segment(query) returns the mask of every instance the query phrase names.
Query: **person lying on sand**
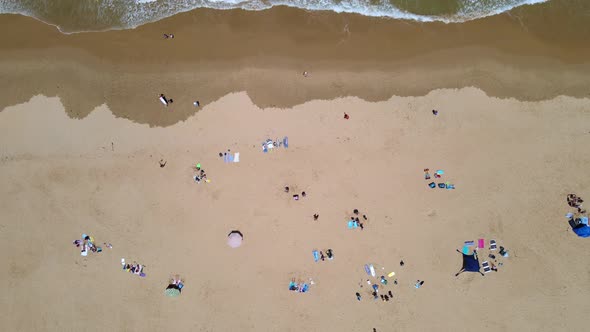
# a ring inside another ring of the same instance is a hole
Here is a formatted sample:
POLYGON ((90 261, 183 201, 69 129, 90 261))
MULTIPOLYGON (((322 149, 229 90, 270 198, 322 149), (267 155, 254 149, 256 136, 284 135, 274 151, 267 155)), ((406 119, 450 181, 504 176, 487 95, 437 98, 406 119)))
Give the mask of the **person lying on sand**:
POLYGON ((162 168, 166 166, 166 160, 165 162, 162 158, 159 162, 160 168, 162 168))

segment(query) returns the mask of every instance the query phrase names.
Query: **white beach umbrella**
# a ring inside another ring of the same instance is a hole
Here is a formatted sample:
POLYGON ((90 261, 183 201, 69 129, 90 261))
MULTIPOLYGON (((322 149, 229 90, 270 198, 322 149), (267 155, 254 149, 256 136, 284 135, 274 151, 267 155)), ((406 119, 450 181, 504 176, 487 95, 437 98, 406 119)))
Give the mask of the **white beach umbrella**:
POLYGON ((241 246, 243 239, 243 235, 238 231, 233 231, 228 234, 227 244, 232 248, 236 248, 240 246, 241 246))

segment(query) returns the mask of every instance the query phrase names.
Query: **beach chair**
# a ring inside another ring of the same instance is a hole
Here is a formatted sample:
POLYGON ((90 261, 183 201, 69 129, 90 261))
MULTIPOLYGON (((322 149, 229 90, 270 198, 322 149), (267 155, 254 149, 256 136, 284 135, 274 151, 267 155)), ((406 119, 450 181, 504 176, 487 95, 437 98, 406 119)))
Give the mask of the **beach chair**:
POLYGON ((497 250, 497 244, 495 240, 490 240, 490 250, 492 251, 497 250))
POLYGON ((488 273, 492 271, 491 267, 490 266, 488 261, 484 261, 483 263, 482 261, 482 267, 484 271, 484 273, 488 273))

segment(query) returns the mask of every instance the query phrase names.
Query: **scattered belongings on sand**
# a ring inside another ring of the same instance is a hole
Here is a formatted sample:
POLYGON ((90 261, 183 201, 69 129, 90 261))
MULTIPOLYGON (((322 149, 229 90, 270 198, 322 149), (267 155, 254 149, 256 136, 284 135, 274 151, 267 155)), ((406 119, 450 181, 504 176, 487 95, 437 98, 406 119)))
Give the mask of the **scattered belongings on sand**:
MULTIPOLYGON (((310 285, 304 282, 298 281, 300 282, 295 282, 295 278, 293 278, 289 284, 289 285, 288 289, 291 291, 302 293, 308 292, 310 288, 310 285)), ((311 281, 310 284, 313 284, 311 281)))
POLYGON ((126 264, 124 257, 123 259, 122 257, 121 262, 124 271, 126 271, 136 275, 139 275, 140 277, 144 277, 147 275, 143 272, 146 265, 142 265, 135 262, 132 264, 126 264))
POLYGON ((286 136, 281 140, 277 139, 273 141, 272 139, 268 139, 262 143, 262 149, 264 153, 271 152, 273 151, 273 149, 282 147, 287 148, 289 147, 288 137, 286 136))
POLYGON ((240 153, 238 152, 234 153, 230 153, 228 149, 228 152, 224 153, 223 155, 223 159, 224 163, 238 163, 240 160, 240 153))
POLYGON ((493 239, 489 241, 489 253, 487 257, 494 261, 485 261, 480 264, 484 272, 483 274, 480 270, 478 254, 478 250, 485 250, 485 240, 481 237, 477 242, 471 240, 465 241, 461 251, 456 250, 461 253, 463 257, 463 264, 462 269, 454 276, 458 276, 461 272, 478 272, 483 275, 485 273, 493 271, 498 272, 498 267, 503 266, 503 262, 498 261, 499 257, 508 258, 510 253, 502 246, 499 247, 498 256, 494 253, 498 248, 497 241, 493 239), (472 252, 470 255, 470 247, 474 247, 472 252))
MULTIPOLYGON (((81 248, 81 256, 87 256, 89 252, 98 253, 102 252, 102 247, 97 246, 95 245, 95 241, 93 237, 83 233, 81 239, 74 240, 73 243, 75 246, 81 248)), ((112 245, 108 244, 104 243, 108 248, 112 248, 112 245)))
POLYGON ((178 274, 170 279, 169 284, 165 290, 164 292, 167 296, 174 297, 179 296, 184 286, 184 284, 178 274))
POLYGON ((167 162, 163 159, 160 159, 159 164, 160 168, 164 168, 165 167, 167 162))
MULTIPOLYGON (((347 221, 347 228, 350 229, 355 229, 359 228, 364 231, 364 224, 360 219, 358 216, 360 213, 358 209, 354 209, 353 212, 354 216, 351 216, 347 221)), ((364 221, 367 221, 368 219, 365 213, 364 215, 363 213, 362 217, 364 221)))
POLYGON ((208 183, 212 182, 207 178, 207 176, 205 172, 202 168, 200 163, 197 163, 195 167, 195 171, 198 173, 193 176, 193 178, 196 183, 200 184, 203 180, 207 183, 208 183))
MULTIPOLYGON (((395 272, 390 272, 387 276, 379 274, 377 274, 377 270, 373 264, 368 263, 364 265, 364 270, 370 278, 375 278, 373 283, 370 279, 366 279, 366 283, 370 286, 367 293, 372 295, 374 300, 381 298, 384 302, 386 302, 393 298, 393 294, 391 290, 386 291, 386 287, 392 287, 387 278, 391 278, 395 276, 395 272)), ((357 300, 360 301, 362 297, 358 291, 357 294, 357 300)), ((359 282, 359 287, 363 289, 363 281, 359 282)), ((394 279, 393 285, 397 285, 397 279, 394 279)), ((381 266, 381 270, 385 270, 385 268, 381 266)))
MULTIPOLYGON (((433 189, 437 187, 441 189, 455 189, 455 185, 449 182, 439 182, 437 183, 433 181, 433 182, 428 183, 428 186, 432 189, 433 189)), ((434 178, 437 179, 441 179, 444 174, 444 170, 436 170, 433 174, 434 178)), ((426 180, 430 180, 431 178, 430 172, 429 168, 426 168, 422 171, 424 171, 424 179, 426 180)))
POLYGON ((567 197, 567 201, 569 206, 576 209, 575 213, 570 212, 565 215, 568 220, 568 222, 571 227, 573 232, 580 237, 587 238, 585 237, 590 237, 590 230, 589 219, 587 215, 586 216, 587 211, 582 208, 583 199, 575 194, 569 194, 567 197))
POLYGON ((227 239, 227 243, 231 248, 235 248, 240 247, 243 241, 243 235, 240 231, 236 230, 232 230, 228 235, 227 239))
POLYGON ((316 249, 315 248, 312 252, 315 263, 316 262, 320 261, 318 260, 325 261, 326 256, 329 259, 327 260, 332 260, 334 257, 332 249, 329 249, 325 250, 325 256, 323 251, 319 251, 316 249))

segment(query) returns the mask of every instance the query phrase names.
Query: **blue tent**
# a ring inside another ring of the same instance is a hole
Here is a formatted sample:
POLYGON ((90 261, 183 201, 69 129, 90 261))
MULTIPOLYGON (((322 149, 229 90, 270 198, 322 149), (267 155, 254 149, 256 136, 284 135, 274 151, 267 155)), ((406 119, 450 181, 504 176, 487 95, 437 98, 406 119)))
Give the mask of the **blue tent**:
POLYGON ((585 237, 583 238, 590 237, 590 227, 587 225, 583 224, 579 224, 578 226, 572 228, 573 232, 577 234, 580 237, 585 237))
POLYGON ((465 272, 477 272, 483 275, 484 275, 480 270, 480 264, 475 252, 473 254, 469 255, 464 254, 458 250, 457 250, 462 256, 463 260, 463 264, 461 270, 454 276, 457 276, 462 273, 465 272))

